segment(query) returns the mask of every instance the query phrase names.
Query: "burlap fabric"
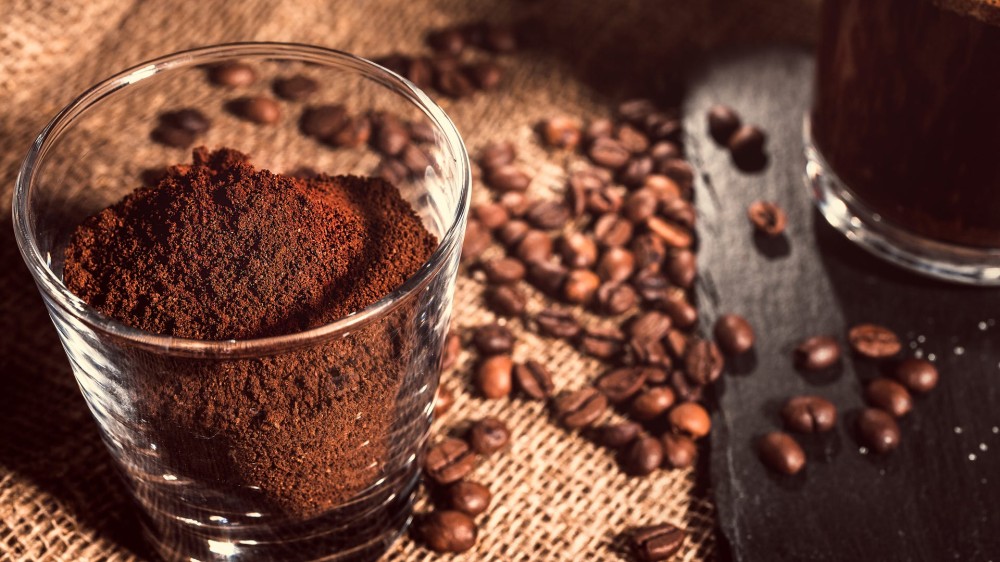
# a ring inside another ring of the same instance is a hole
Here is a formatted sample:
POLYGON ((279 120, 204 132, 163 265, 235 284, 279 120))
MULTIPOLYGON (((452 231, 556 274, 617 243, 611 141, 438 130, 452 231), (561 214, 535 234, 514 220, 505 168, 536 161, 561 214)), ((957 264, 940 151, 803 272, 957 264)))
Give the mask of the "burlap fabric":
MULTIPOLYGON (((531 125, 554 112, 588 117, 607 114, 612 101, 636 94, 676 99, 683 64, 707 48, 762 39, 809 41, 813 32, 814 0, 784 0, 776 2, 673 0, 583 2, 579 0, 525 1, 244 1, 164 2, 12 0, 0 25, 0 237, 0 383, 0 560, 132 560, 149 558, 131 508, 87 411, 34 286, 16 251, 10 224, 10 195, 17 167, 33 137, 56 111, 89 85, 111 73, 151 57, 189 47, 238 40, 295 41, 333 47, 373 58, 394 51, 418 53, 426 28, 479 19, 522 23, 532 38, 527 49, 502 61, 508 73, 501 91, 460 101, 442 100, 473 153, 490 139, 515 139, 521 147, 523 161, 539 175, 531 190, 540 195, 561 188, 566 163, 547 154, 532 139, 531 125)), ((478 545, 461 560, 619 560, 626 556, 620 533, 631 524, 667 521, 686 527, 691 535, 678 559, 708 561, 716 550, 710 487, 692 471, 660 472, 646 479, 625 477, 608 452, 552 424, 540 403, 509 401, 484 402, 469 393, 468 370, 475 358, 466 352, 445 382, 458 392, 455 407, 436 425, 439 431, 488 414, 507 420, 515 435, 512 448, 480 465, 473 477, 491 485, 495 504, 484 518, 478 545)), ((594 378, 603 368, 564 344, 541 339, 511 322, 521 340, 515 356, 537 358, 553 369, 559 388, 575 388, 594 378)), ((460 331, 494 319, 481 303, 481 282, 463 273, 456 294, 456 326, 460 331)), ((391 560, 430 560, 439 558, 408 539, 402 539, 387 558, 391 560)), ((530 306, 536 311, 542 303, 535 297, 530 306)))

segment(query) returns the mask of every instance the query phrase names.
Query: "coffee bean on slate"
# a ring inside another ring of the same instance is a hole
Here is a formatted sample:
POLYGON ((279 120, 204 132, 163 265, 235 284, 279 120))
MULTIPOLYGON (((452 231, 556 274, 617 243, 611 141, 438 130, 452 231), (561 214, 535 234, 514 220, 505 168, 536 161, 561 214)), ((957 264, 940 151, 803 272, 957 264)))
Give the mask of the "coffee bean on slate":
POLYGON ((626 450, 623 457, 623 463, 626 469, 630 474, 637 475, 646 475, 650 474, 660 467, 663 461, 663 450, 660 441, 653 437, 649 436, 644 436, 633 440, 626 450))
POLYGON ((612 282, 621 282, 626 280, 631 277, 635 266, 635 260, 631 251, 619 246, 614 246, 608 248, 603 251, 596 267, 596 271, 601 281, 612 282))
POLYGON ((437 139, 434 127, 427 121, 422 120, 420 121, 412 121, 407 123, 409 134, 412 140, 419 143, 434 143, 437 139))
POLYGON ((787 222, 787 217, 785 212, 777 203, 765 201, 755 201, 749 205, 747 212, 748 217, 755 230, 767 236, 774 237, 781 235, 785 230, 787 222))
POLYGON ((492 495, 487 487, 479 483, 467 480, 454 483, 446 489, 447 504, 453 509, 465 513, 471 516, 475 516, 486 511, 492 499, 492 495))
POLYGON ((569 209, 560 202, 549 200, 543 200, 535 203, 528 211, 526 215, 526 220, 537 228, 544 230, 553 230, 562 228, 571 217, 571 213, 569 209))
POLYGON ((466 44, 465 37, 461 30, 454 28, 446 28, 428 33, 426 39, 428 45, 435 51, 456 56, 460 54, 464 49, 466 44))
POLYGON ((677 400, 681 402, 693 402, 700 401, 703 396, 703 387, 692 383, 681 369, 674 369, 669 376, 670 386, 674 390, 677 400))
POLYGON ((488 170, 486 177, 486 183, 498 191, 502 192, 513 191, 523 192, 527 190, 531 182, 531 177, 517 166, 513 164, 506 164, 488 170))
POLYGON ((623 217, 615 213, 608 213, 599 217, 595 222, 593 228, 593 233, 598 244, 605 248, 609 247, 622 246, 628 244, 632 237, 633 232, 633 228, 631 223, 623 217))
POLYGON ((299 122, 299 127, 303 134, 318 138, 326 138, 343 128, 349 118, 343 105, 323 105, 308 108, 304 111, 299 122))
POLYGON ((513 362, 509 355, 493 355, 481 361, 476 370, 476 385, 481 394, 489 399, 499 399, 508 396, 512 389, 512 380, 513 362))
POLYGON ((698 319, 698 310, 692 304, 687 301, 682 293, 672 293, 666 298, 657 302, 657 307, 668 315, 675 326, 684 329, 690 328, 696 324, 698 319))
POLYGON ((272 99, 264 96, 254 96, 237 100, 231 105, 232 111, 235 115, 249 121, 260 124, 273 124, 279 121, 281 117, 281 109, 279 104, 272 99))
POLYGON ((619 449, 632 442, 642 432, 642 427, 637 423, 628 421, 614 424, 603 425, 596 430, 596 439, 600 444, 610 448, 619 449))
POLYGON ((459 69, 453 70, 438 71, 435 76, 435 86, 438 91, 445 95, 456 99, 471 96, 475 91, 475 87, 470 79, 459 69))
POLYGON ((921 359, 908 358, 898 363, 895 368, 893 373, 896 379, 911 391, 921 393, 929 392, 937 385, 939 377, 938 371, 934 364, 928 361, 921 359))
POLYGON ((869 383, 864 394, 866 402, 871 406, 883 410, 897 418, 902 417, 912 410, 912 398, 908 390, 901 384, 893 380, 885 378, 877 378, 869 383))
POLYGON ((672 282, 678 286, 684 288, 691 288, 697 275, 697 259, 695 254, 689 250, 685 249, 673 251, 666 260, 666 273, 672 282))
POLYGON ((474 261, 488 248, 492 241, 489 230, 476 220, 469 220, 466 229, 461 258, 463 262, 469 262, 474 261))
POLYGON ((677 469, 683 469, 692 467, 697 457, 697 447, 693 441, 687 437, 670 433, 665 433, 659 438, 664 452, 664 466, 668 468, 677 469))
POLYGON ((632 153, 637 154, 645 152, 649 147, 650 143, 646 135, 634 127, 628 124, 623 124, 616 131, 614 137, 625 149, 632 153))
POLYGON ((509 217, 519 219, 525 215, 532 204, 525 194, 521 192, 512 191, 503 193, 499 198, 497 203, 506 210, 509 217))
POLYGON ((465 72, 474 85, 482 90, 488 91, 496 89, 502 81, 503 77, 503 70, 499 65, 491 61, 480 61, 464 67, 465 72))
POLYGON ((672 324, 671 319, 665 314, 655 311, 646 311, 634 317, 629 323, 628 332, 633 338, 653 341, 661 339, 666 336, 670 329, 672 324))
POLYGON ((493 311, 500 315, 511 317, 519 316, 524 312, 527 302, 526 298, 521 290, 511 285, 501 285, 488 288, 483 294, 487 303, 493 311))
POLYGON ((653 387, 646 390, 636 396, 631 405, 629 410, 632 417, 637 420, 644 421, 650 421, 660 416, 668 410, 674 403, 676 398, 674 392, 668 387, 653 387))
POLYGON ((629 532, 631 546, 637 558, 643 562, 656 562, 670 559, 680 550, 686 537, 686 531, 668 523, 646 526, 633 529, 629 532))
POLYGON ((488 282, 494 284, 507 284, 516 282, 524 278, 526 274, 526 267, 518 259, 507 257, 502 258, 495 258, 482 264, 482 268, 486 276, 488 282))
POLYGON ((503 244, 509 248, 515 247, 532 228, 526 222, 519 220, 513 220, 502 226, 496 231, 497 239, 503 244))
MULTIPOLYGON (((340 147, 355 148, 361 147, 367 143, 371 134, 371 122, 365 115, 357 115, 347 119, 344 126, 329 136, 324 138, 324 142, 340 147)), ((422 173, 422 168, 418 167, 412 160, 411 155, 417 152, 422 152, 417 146, 408 146, 400 158, 412 173, 422 173)))
POLYGON ((825 369, 839 362, 841 353, 840 346, 836 340, 828 336, 814 336, 803 341, 796 347, 793 355, 795 365, 800 369, 812 371, 825 369))
POLYGON ((650 100, 643 98, 637 98, 624 101, 620 103, 616 110, 618 117, 625 121, 636 124, 643 123, 647 116, 656 111, 656 106, 650 100))
POLYGON ((557 417, 564 426, 571 429, 577 429, 591 425, 599 419, 605 412, 608 406, 607 401, 603 394, 591 387, 585 387, 579 390, 562 392, 553 400, 553 407, 557 417))
POLYGON ((509 141, 495 141, 485 146, 480 154, 479 163, 487 171, 511 164, 514 160, 516 156, 516 149, 513 143, 509 141))
POLYGON ((680 249, 689 248, 693 241, 691 234, 683 227, 663 219, 657 216, 653 216, 645 221, 646 228, 655 235, 659 237, 670 247, 680 249))
POLYGON ((587 153, 593 163, 606 168, 616 170, 625 166, 628 162, 630 158, 630 153, 621 143, 614 139, 606 137, 602 137, 595 140, 588 149, 587 153))
POLYGON ((601 359, 610 360, 616 358, 621 355, 624 344, 624 336, 618 328, 612 327, 591 327, 584 330, 578 342, 579 349, 586 354, 601 359))
POLYGON ((732 136, 741 125, 741 119, 737 112, 730 107, 725 105, 718 104, 711 107, 708 111, 707 118, 710 135, 718 144, 727 145, 732 136))
POLYGON ((504 354, 509 354, 514 348, 515 338, 512 332, 506 327, 499 324, 494 323, 481 326, 476 329, 473 336, 473 343, 479 353, 485 356, 504 354))
POLYGON ((561 236, 556 242, 556 246, 564 264, 572 268, 589 268, 594 266, 597 260, 598 251, 597 246, 592 237, 580 232, 572 232, 561 236))
POLYGON ((633 307, 638 299, 635 290, 627 284, 621 283, 606 282, 599 287, 596 296, 596 303, 598 311, 607 315, 618 315, 627 311, 633 307))
POLYGON ((734 314, 727 314, 719 317, 715 323, 714 330, 715 339, 721 349, 730 355, 737 355, 747 352, 753 347, 755 340, 755 334, 750 324, 744 317, 734 314))
POLYGON ((581 131, 580 126, 576 119, 565 116, 556 116, 543 121, 539 126, 539 133, 544 144, 550 147, 559 148, 573 149, 579 144, 581 137, 581 131))
POLYGON ((669 141, 658 141, 650 148, 649 153, 656 163, 664 162, 671 159, 678 158, 682 156, 680 149, 676 143, 669 141))
POLYGON ((554 261, 545 260, 529 262, 527 277, 530 283, 539 290, 547 295, 554 297, 561 298, 563 294, 563 290, 569 271, 566 267, 554 261))
POLYGON ((886 453, 898 447, 901 435, 900 429, 894 418, 889 414, 882 410, 874 408, 865 408, 858 417, 857 424, 858 434, 861 442, 877 453, 886 453))
POLYGON ((257 75, 253 67, 245 63, 235 61, 217 64, 209 68, 209 80, 215 84, 231 88, 243 87, 251 85, 256 81, 257 75))
POLYGON ((472 209, 472 216, 488 229, 494 230, 505 224, 509 221, 509 215, 506 209, 498 203, 489 201, 477 204, 472 209))
POLYGON ((450 389, 442 385, 439 385, 436 391, 433 412, 434 418, 439 418, 451 408, 455 400, 454 395, 450 389))
POLYGON ((190 131, 177 127, 165 124, 160 124, 151 131, 150 138, 154 141, 167 146, 178 148, 183 148, 191 146, 195 142, 196 134, 190 131))
POLYGON ((630 193, 625 200, 622 212, 623 216, 634 224, 640 224, 650 217, 654 215, 657 210, 658 204, 658 199, 655 193, 649 189, 643 188, 630 193))
POLYGON ((564 339, 571 339, 576 337, 580 332, 580 326, 574 315, 567 311, 563 311, 552 309, 546 309, 536 315, 535 318, 539 333, 545 336, 564 339))
POLYGON ((162 123, 197 135, 205 132, 211 127, 211 121, 199 110, 192 108, 187 108, 164 113, 159 117, 162 123))
POLYGON ((642 389, 646 379, 645 369, 633 367, 625 367, 612 370, 601 376, 595 383, 595 388, 607 397, 608 401, 614 404, 625 402, 634 396, 642 389))
POLYGON ((514 372, 515 379, 522 392, 534 399, 540 400, 550 397, 554 390, 554 385, 551 374, 545 366, 534 360, 529 360, 524 363, 516 366, 514 372))
POLYGON ((465 513, 455 510, 438 510, 425 515, 418 520, 417 531, 420 537, 431 550, 443 553, 447 552, 454 553, 464 552, 472 548, 476 543, 478 530, 472 518, 465 513))
POLYGON ((853 350, 860 355, 870 358, 879 359, 891 357, 897 354, 902 347, 897 335, 887 328, 874 324, 860 324, 851 328, 848 333, 848 340, 853 350))
POLYGON ((476 455, 464 440, 453 438, 446 438, 428 450, 423 463, 424 469, 428 476, 440 484, 448 484, 460 480, 474 468, 477 460, 476 455))
POLYGON ((657 174, 662 174, 674 180, 681 190, 683 196, 688 197, 692 190, 695 172, 690 163, 682 159, 677 158, 657 163, 656 170, 657 174))
POLYGON ((610 119, 602 118, 598 118, 588 123, 584 132, 584 139, 587 143, 591 143, 598 138, 605 137, 610 137, 614 131, 614 124, 610 119))
POLYGON ((837 411, 833 403, 821 397, 812 395, 794 396, 787 400, 781 410, 781 415, 787 428, 793 431, 801 433, 813 433, 830 431, 835 426, 837 411))
POLYGON ((801 471, 806 462, 805 454, 800 445, 787 433, 776 431, 766 434, 757 441, 757 450, 761 459, 767 467, 776 472, 787 475, 794 475, 801 471))
POLYGON ((622 207, 623 199, 621 195, 611 187, 604 187, 589 192, 586 199, 586 210, 595 215, 602 215, 615 213, 622 207))
POLYGON ((494 417, 486 417, 472 424, 468 437, 470 445, 475 452, 484 455, 488 455, 500 450, 507 446, 510 441, 511 436, 510 431, 504 422, 494 417))
POLYGON ((483 37, 483 47, 495 53, 509 53, 517 50, 517 40, 514 32, 510 27, 501 25, 488 25, 485 29, 483 37))
POLYGON ((551 238, 547 233, 537 230, 529 230, 522 238, 516 247, 515 254, 518 258, 525 262, 547 261, 552 255, 553 249, 553 243, 551 238))
POLYGON ((405 125, 397 118, 387 117, 380 119, 373 138, 373 144, 376 149, 383 154, 394 156, 400 154, 410 141, 409 133, 405 125))
POLYGON ((422 178, 426 176, 429 167, 435 169, 435 162, 425 150, 416 144, 410 144, 405 147, 400 156, 401 161, 406 165, 412 175, 422 178))
POLYGON ((461 340, 458 334, 452 332, 448 334, 445 340, 442 353, 441 367, 444 371, 454 366, 461 351, 461 340))
POLYGON ((306 99, 313 95, 319 88, 319 84, 313 79, 303 75, 297 75, 275 79, 272 85, 272 89, 277 96, 288 101, 301 101, 306 99))
POLYGON ((626 362, 635 365, 646 365, 667 368, 672 366, 671 360, 664 346, 660 341, 656 340, 637 339, 633 338, 628 343, 626 350, 626 362))
POLYGON ((736 159, 752 157, 761 154, 763 150, 766 138, 762 130, 752 125, 742 125, 732 134, 728 141, 727 146, 736 159))
POLYGON ((590 270, 586 269, 575 269, 570 271, 563 285, 563 297, 568 302, 576 304, 587 304, 592 301, 597 290, 601 283, 601 279, 597 274, 590 270))
POLYGON ((684 402, 673 407, 670 411, 668 417, 670 424, 674 431, 691 437, 695 439, 703 437, 709 433, 711 428, 711 420, 706 410, 700 405, 695 402, 684 402))

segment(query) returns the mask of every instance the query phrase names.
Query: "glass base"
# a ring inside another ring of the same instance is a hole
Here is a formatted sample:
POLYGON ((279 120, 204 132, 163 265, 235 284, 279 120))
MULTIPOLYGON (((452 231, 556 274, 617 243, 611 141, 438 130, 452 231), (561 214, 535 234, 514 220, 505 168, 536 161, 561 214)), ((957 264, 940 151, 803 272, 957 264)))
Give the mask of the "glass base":
POLYGON ((806 160, 805 183, 812 191, 819 211, 832 226, 861 247, 882 258, 915 272, 931 277, 959 283, 986 286, 1000 286, 1000 251, 974 248, 941 242, 914 234, 882 220, 881 216, 856 198, 850 190, 837 176, 812 141, 809 116, 804 121, 804 139, 806 160))

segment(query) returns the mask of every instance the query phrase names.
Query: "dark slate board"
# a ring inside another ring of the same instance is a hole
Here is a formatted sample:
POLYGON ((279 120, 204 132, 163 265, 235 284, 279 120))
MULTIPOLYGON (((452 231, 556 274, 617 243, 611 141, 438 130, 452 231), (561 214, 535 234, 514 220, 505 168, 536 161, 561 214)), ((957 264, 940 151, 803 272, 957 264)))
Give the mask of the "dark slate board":
POLYGON ((1000 561, 1000 291, 963 287, 924 279, 884 263, 849 243, 816 213, 803 181, 802 122, 811 97, 813 62, 810 53, 788 47, 714 56, 695 73, 690 84, 684 110, 690 156, 703 172, 698 190, 702 278, 698 296, 707 320, 730 310, 747 316, 758 330, 756 354, 732 365, 719 387, 710 454, 711 486, 718 509, 719 525, 735 560, 772 562, 777 560, 1000 561), (880 372, 873 362, 848 356, 837 372, 816 376, 798 374, 789 360, 795 344, 806 336, 829 332, 844 341, 846 328, 862 321, 888 325, 904 337, 905 351, 935 358, 943 377, 937 389, 916 401, 914 412, 901 421, 903 437, 900 449, 883 457, 861 453, 851 423, 862 405, 862 384, 880 372), (801 439, 809 460, 805 471, 794 477, 775 476, 763 467, 752 448, 754 438, 781 426, 777 412, 784 398, 798 393, 816 393, 830 398, 842 412, 838 429, 830 435, 801 439), (769 164, 759 174, 737 172, 726 152, 712 142, 706 131, 705 110, 716 101, 730 104, 769 133, 769 164), (744 210, 754 199, 777 200, 790 212, 787 240, 768 243, 753 236, 744 210))

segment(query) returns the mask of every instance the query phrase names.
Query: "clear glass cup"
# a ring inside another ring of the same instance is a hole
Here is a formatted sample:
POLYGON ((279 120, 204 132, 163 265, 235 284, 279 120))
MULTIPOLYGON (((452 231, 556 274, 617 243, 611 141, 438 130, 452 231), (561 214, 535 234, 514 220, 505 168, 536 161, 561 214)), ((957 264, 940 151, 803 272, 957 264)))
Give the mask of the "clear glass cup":
POLYGON ((17 179, 13 210, 17 241, 48 308, 80 388, 125 481, 138 504, 148 539, 167 560, 370 560, 381 555, 408 524, 418 475, 418 458, 430 424, 444 338, 450 319, 456 274, 471 192, 468 156, 458 132, 443 111, 411 83, 369 61, 326 49, 294 44, 246 43, 196 49, 154 60, 118 74, 82 94, 48 124, 31 147, 17 179), (145 169, 191 161, 190 150, 159 145, 150 137, 161 111, 195 107, 210 116, 214 124, 197 143, 247 152, 255 165, 280 173, 304 167, 332 174, 372 175, 381 158, 366 148, 332 148, 298 133, 298 119, 305 103, 282 102, 283 119, 273 126, 244 122, 224 109, 242 95, 269 93, 273 77, 301 74, 317 79, 321 87, 308 104, 341 103, 353 112, 389 111, 423 128, 420 159, 396 185, 440 243, 428 261, 402 286, 364 310, 304 332, 244 341, 202 341, 168 337, 133 329, 99 313, 67 290, 62 281, 63 252, 70 233, 84 218, 116 202, 141 184, 145 169), (255 84, 238 90, 209 84, 205 66, 237 60, 250 64, 258 74, 255 84), (255 393, 271 393, 268 412, 255 407, 255 393), (241 403, 235 393, 249 393, 241 403))

